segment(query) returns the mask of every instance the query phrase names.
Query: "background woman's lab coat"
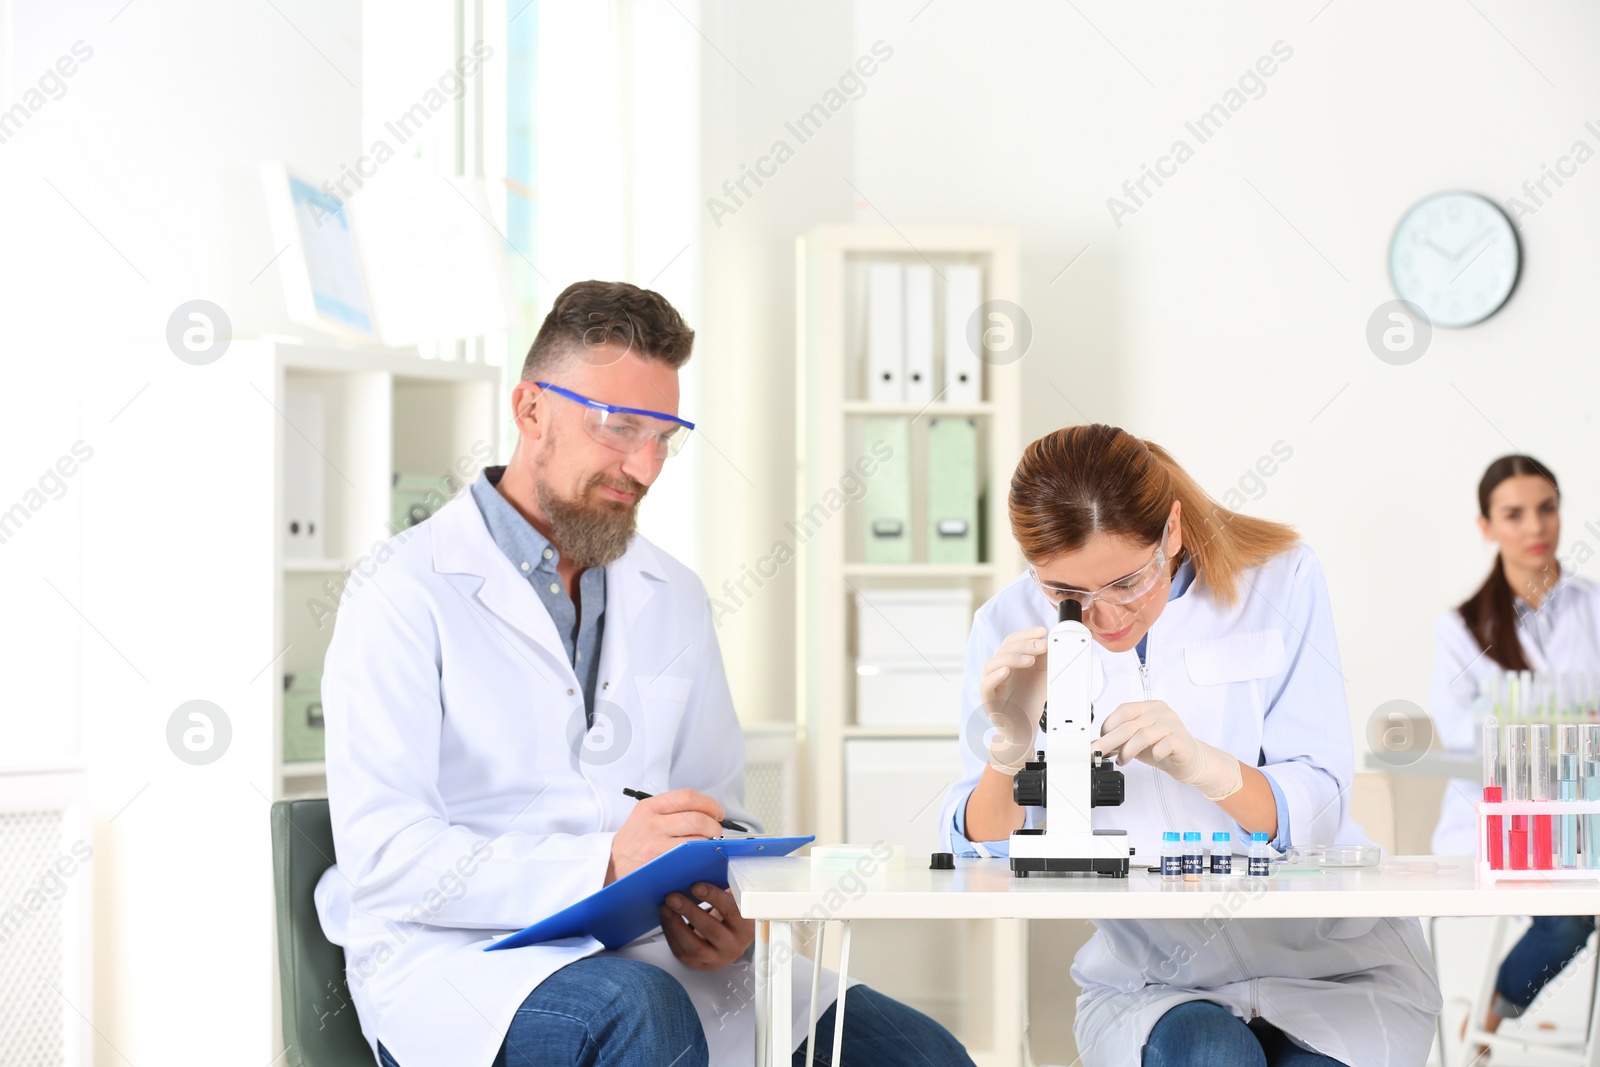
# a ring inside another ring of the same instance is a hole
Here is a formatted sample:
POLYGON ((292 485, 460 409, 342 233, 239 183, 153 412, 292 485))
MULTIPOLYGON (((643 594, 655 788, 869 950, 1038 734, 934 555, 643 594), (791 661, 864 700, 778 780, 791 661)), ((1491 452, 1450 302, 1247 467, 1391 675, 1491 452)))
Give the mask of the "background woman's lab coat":
MULTIPOLYGON (((1476 705, 1480 686, 1505 669, 1480 649, 1458 610, 1452 609, 1435 620, 1435 651, 1429 713, 1443 747, 1458 754, 1476 755, 1480 752, 1482 716, 1476 705)), ((1519 612, 1517 631, 1524 654, 1534 671, 1585 672, 1600 678, 1600 590, 1588 579, 1568 574, 1547 593, 1538 611, 1519 612)), ((1436 855, 1477 855, 1476 802, 1482 799, 1482 779, 1452 779, 1447 783, 1431 847, 1436 855)))
MULTIPOLYGON (((1414 1067, 1427 1057, 1441 1000, 1434 968, 1416 919, 1230 920, 1252 889, 1241 880, 1239 894, 1221 894, 1211 916, 1197 921, 1101 921, 1071 969, 1081 987, 1074 1033, 1086 1067, 1137 1067, 1151 1028, 1173 1006, 1191 1000, 1215 1001, 1245 1020, 1261 1016, 1299 1042, 1354 1067, 1414 1067)), ((1093 651, 1093 705, 1099 722, 1126 701, 1166 700, 1195 737, 1227 751, 1272 779, 1285 798, 1289 844, 1369 842, 1348 817, 1348 792, 1353 776, 1350 722, 1324 575, 1311 549, 1301 544, 1241 576, 1239 604, 1222 608, 1200 578, 1167 606, 1150 631, 1143 677, 1136 652, 1093 651)), ((975 854, 962 835, 966 802, 986 763, 985 720, 977 691, 983 665, 1008 633, 1054 622, 1053 608, 1023 574, 977 612, 966 663, 965 779, 951 791, 941 818, 955 850, 975 854)), ((1139 864, 1158 863, 1161 831, 1231 832, 1236 852, 1244 852, 1245 830, 1198 791, 1139 761, 1126 766, 1126 801, 1122 807, 1093 809, 1094 826, 1127 830, 1139 864)), ((1042 825, 1040 809, 1028 809, 1028 826, 1042 825)))
MULTIPOLYGON (((639 537, 606 571, 607 599, 593 734, 585 741, 585 700, 548 611, 491 538, 471 494, 463 492, 425 523, 402 535, 353 573, 337 619, 323 677, 329 797, 338 862, 318 882, 316 900, 324 932, 345 948, 349 983, 368 1043, 381 1041, 402 1067, 489 1067, 526 995, 557 969, 604 949, 588 937, 486 954, 484 945, 584 898, 603 886, 613 837, 636 803, 621 792, 627 786, 654 793, 690 786, 719 800, 732 820, 753 823, 743 804, 743 748, 703 585, 691 571, 639 537)), ((706 1034, 714 1065, 749 1065, 754 1049, 754 973, 747 959, 713 972, 697 972, 677 962, 660 932, 616 952, 663 966, 688 989, 706 1034)), ((796 1045, 805 1033, 811 972, 808 960, 794 962, 796 1045)), ((822 991, 831 1004, 837 976, 827 973, 822 991)))

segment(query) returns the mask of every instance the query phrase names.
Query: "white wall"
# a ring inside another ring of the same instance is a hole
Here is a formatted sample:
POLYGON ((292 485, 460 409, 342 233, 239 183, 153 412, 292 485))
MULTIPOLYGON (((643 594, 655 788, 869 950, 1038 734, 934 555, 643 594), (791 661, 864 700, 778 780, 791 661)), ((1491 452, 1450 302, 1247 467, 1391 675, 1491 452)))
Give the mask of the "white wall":
POLYGON ((1600 488, 1589 475, 1597 370, 1589 352, 1600 314, 1590 296, 1600 276, 1592 242, 1600 222, 1600 165, 1581 170, 1521 230, 1526 268, 1507 308, 1477 328, 1435 331, 1430 351, 1411 367, 1380 363, 1363 341, 1368 315, 1393 295, 1386 273, 1387 242, 1402 211, 1432 191, 1465 187, 1503 203, 1581 137, 1600 149, 1583 122, 1600 118, 1600 71, 1592 61, 1600 14, 1592 5, 1405 4, 1337 0, 1336 4, 1167 6, 1159 14, 1112 4, 967 5, 935 2, 910 22, 920 3, 857 5, 857 49, 881 37, 897 51, 857 110, 853 181, 894 221, 1015 224, 1023 231, 1024 301, 1036 331, 1025 365, 1025 441, 1070 422, 1111 421, 1164 444, 1219 497, 1280 439, 1294 452, 1246 511, 1295 523, 1323 559, 1334 599, 1353 725, 1395 697, 1426 704, 1432 618, 1481 582, 1490 558, 1473 526, 1476 482, 1488 460, 1515 449, 1541 456, 1564 480, 1565 550, 1573 548, 1585 521, 1600 519, 1600 488), (1183 130, 1280 39, 1293 54, 1221 131, 1203 145, 1183 130), (1197 151, 1136 213, 1115 224, 1105 202, 1182 135, 1197 151))
MULTIPOLYGON (((697 351, 706 344, 699 307, 700 231, 697 215, 700 155, 697 106, 699 87, 697 5, 625 4, 541 4, 538 9, 538 247, 535 255, 544 310, 569 283, 591 278, 625 280, 663 294, 698 332, 697 351)), ((697 507, 703 456, 716 444, 717 431, 709 428, 665 469, 640 507, 640 529, 650 540, 693 568, 700 564, 697 531, 706 519, 697 507)), ((680 413, 692 422, 704 423, 700 397, 703 357, 688 363, 680 377, 680 413)), ((518 367, 527 350, 514 353, 518 367)))
MULTIPOLYGON (((116 447, 115 411, 84 411, 81 387, 114 364, 113 345, 124 340, 159 340, 173 308, 202 296, 223 305, 238 332, 286 328, 275 271, 262 272, 275 253, 263 214, 257 159, 280 152, 329 174, 354 153, 359 95, 339 73, 359 84, 358 19, 342 14, 350 6, 290 2, 281 9, 320 46, 324 59, 270 6, 250 11, 167 0, 56 4, 10 0, 0 9, 0 111, 24 102, 64 56, 73 72, 31 99, 42 104, 0 142, 0 197, 6 205, 0 249, 0 304, 4 309, 6 397, 0 466, 0 510, 9 509, 80 439, 92 450, 116 447)), ((78 758, 79 645, 67 637, 80 625, 76 560, 82 543, 79 485, 70 477, 0 549, 0 581, 9 602, 33 604, 32 623, 8 631, 8 656, 16 655, 12 707, 5 712, 6 762, 57 763, 78 758)), ((187 370, 175 360, 149 370, 137 385, 187 370)))
POLYGON ((273 791, 260 741, 266 722, 238 723, 239 750, 211 767, 184 766, 166 748, 165 722, 180 701, 273 681, 249 678, 269 657, 262 630, 220 634, 212 621, 230 566, 264 574, 266 532, 249 544, 229 538, 228 517, 165 532, 168 546, 194 545, 186 566, 152 567, 129 549, 161 531, 174 499, 203 500, 197 465, 252 480, 259 471, 229 467, 229 406, 264 404, 234 379, 181 363, 162 346, 168 316, 182 302, 203 297, 225 308, 237 337, 287 331, 257 168, 262 158, 285 158, 310 173, 334 175, 360 153, 360 6, 358 1, 275 0, 275 5, 214 4, 179 0, 110 0, 65 5, 19 0, 3 5, 0 98, 16 100, 78 40, 93 50, 64 86, 0 146, 0 295, 6 376, 0 498, 7 507, 79 437, 94 449, 93 459, 0 550, 0 592, 9 608, 2 655, 12 686, 0 719, 0 763, 82 762, 90 771, 95 906, 95 1003, 71 1006, 93 1020, 97 1063, 213 1064, 222 1058, 266 1063, 282 1046, 271 1026, 270 862, 266 798, 273 791), (115 470, 148 486, 147 506, 135 513, 98 514, 81 506, 98 470, 115 470), (150 437, 152 419, 173 427, 165 450, 140 450, 129 442, 150 437), (117 583, 84 582, 83 553, 100 569, 122 563, 117 583), (158 350, 131 357, 126 342, 148 342, 158 350), (78 736, 80 692, 86 726, 78 736))
MULTIPOLYGON (((740 714, 747 721, 792 721, 795 714, 795 577, 793 564, 758 588, 747 579, 748 596, 728 589, 764 556, 803 510, 795 498, 795 238, 816 223, 848 219, 853 194, 841 179, 853 167, 853 118, 848 108, 835 117, 764 184, 727 216, 700 210, 704 267, 697 353, 708 448, 699 453, 705 506, 700 573, 712 596, 735 610, 721 615, 718 636, 740 714)), ((704 147, 700 198, 723 197, 722 183, 735 181, 785 134, 782 124, 807 110, 852 60, 851 5, 840 0, 806 5, 802 18, 790 8, 703 2, 701 127, 704 147)))

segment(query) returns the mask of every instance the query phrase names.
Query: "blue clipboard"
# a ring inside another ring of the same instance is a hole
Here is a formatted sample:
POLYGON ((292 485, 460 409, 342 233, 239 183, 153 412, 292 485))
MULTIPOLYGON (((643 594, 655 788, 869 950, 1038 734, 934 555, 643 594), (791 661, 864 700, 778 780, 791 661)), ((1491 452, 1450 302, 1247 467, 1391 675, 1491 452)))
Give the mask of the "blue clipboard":
POLYGON ((608 949, 619 948, 660 926, 659 906, 673 892, 687 892, 694 883, 705 882, 728 888, 727 861, 734 857, 787 855, 813 841, 814 835, 807 836, 731 838, 689 841, 677 846, 619 880, 555 914, 486 946, 484 951, 522 947, 572 937, 593 936, 608 949))

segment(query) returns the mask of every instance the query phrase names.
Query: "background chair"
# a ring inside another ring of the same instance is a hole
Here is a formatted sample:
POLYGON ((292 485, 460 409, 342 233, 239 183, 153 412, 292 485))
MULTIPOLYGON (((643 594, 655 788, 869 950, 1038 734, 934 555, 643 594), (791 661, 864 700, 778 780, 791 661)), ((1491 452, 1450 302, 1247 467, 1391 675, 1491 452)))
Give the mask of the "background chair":
POLYGON ((360 1029, 358 1017, 347 989, 343 949, 325 940, 313 901, 313 890, 322 873, 334 863, 334 847, 327 799, 279 800, 270 807, 283 1031, 287 1067, 371 1067, 376 1061, 360 1029))
POLYGON ((1389 857, 1395 855, 1397 834, 1393 788, 1385 773, 1359 772, 1355 774, 1351 795, 1350 818, 1364 830, 1372 842, 1380 846, 1389 857))

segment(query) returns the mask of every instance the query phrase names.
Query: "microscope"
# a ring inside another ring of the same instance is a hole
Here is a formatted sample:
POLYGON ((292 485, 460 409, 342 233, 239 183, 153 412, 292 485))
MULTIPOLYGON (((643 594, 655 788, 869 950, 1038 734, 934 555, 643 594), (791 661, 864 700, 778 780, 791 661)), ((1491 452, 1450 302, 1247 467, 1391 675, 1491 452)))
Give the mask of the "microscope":
POLYGON ((1090 661, 1093 639, 1081 620, 1082 610, 1078 602, 1067 598, 1060 606, 1058 621, 1047 636, 1047 699, 1042 727, 1044 749, 1014 777, 1013 798, 1018 805, 1044 807, 1049 812, 1044 829, 1017 829, 1010 836, 1010 864, 1015 877, 1025 877, 1034 872, 1083 873, 1127 877, 1132 852, 1125 830, 1093 828, 1091 808, 1122 805, 1125 794, 1124 776, 1094 747, 1090 661), (1055 770, 1046 775, 1047 757, 1055 770))

